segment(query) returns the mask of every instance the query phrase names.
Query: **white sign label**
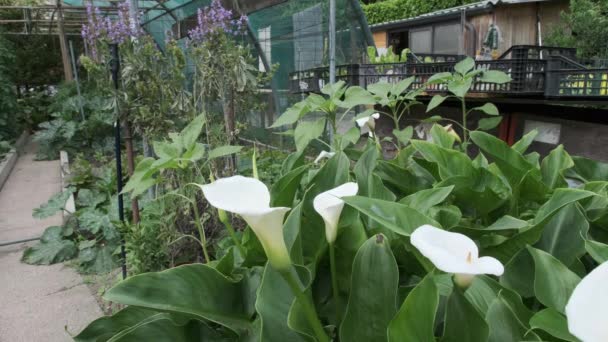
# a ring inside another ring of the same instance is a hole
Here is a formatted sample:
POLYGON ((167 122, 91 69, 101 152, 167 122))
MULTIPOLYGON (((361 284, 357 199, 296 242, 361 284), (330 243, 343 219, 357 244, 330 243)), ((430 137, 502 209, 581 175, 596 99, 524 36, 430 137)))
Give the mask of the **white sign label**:
POLYGON ((534 140, 535 141, 556 145, 559 143, 561 130, 561 125, 556 123, 543 122, 539 121, 529 120, 525 120, 524 129, 524 135, 536 129, 538 133, 534 140))

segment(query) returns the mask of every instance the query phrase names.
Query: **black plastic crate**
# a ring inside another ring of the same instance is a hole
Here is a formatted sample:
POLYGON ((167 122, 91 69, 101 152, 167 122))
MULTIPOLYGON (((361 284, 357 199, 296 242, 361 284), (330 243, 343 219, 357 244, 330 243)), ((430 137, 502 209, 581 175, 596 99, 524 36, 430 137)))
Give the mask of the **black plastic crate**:
POLYGON ((546 96, 553 97, 589 97, 593 98, 602 97, 608 97, 608 68, 604 67, 588 67, 587 61, 575 61, 559 56, 554 56, 548 61, 547 76, 546 96))

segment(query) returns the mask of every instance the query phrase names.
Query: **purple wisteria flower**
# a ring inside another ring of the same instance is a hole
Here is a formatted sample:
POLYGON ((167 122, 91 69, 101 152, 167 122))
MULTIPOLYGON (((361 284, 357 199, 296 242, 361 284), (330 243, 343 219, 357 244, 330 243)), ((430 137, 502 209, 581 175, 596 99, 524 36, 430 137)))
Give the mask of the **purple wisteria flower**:
POLYGON ((195 44, 200 43, 206 40, 216 38, 219 34, 239 35, 245 32, 247 25, 248 18, 244 15, 235 19, 232 11, 224 8, 219 0, 213 0, 211 4, 203 9, 198 9, 197 14, 197 24, 193 29, 188 31, 190 42, 195 44))
POLYGON ((102 40, 112 43, 120 44, 131 38, 136 38, 142 35, 143 31, 140 26, 138 18, 132 19, 129 14, 130 0, 126 0, 118 4, 118 9, 116 17, 112 19, 108 16, 103 16, 99 8, 95 7, 88 1, 86 5, 87 19, 87 24, 83 25, 81 33, 85 43, 89 49, 93 58, 97 57, 97 43, 102 40))

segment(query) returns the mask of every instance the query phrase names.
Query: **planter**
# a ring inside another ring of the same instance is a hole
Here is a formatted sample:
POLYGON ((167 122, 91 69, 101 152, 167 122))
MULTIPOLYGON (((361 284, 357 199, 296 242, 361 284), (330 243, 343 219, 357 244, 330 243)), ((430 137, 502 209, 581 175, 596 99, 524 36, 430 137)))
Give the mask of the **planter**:
POLYGON ((29 132, 24 131, 21 135, 16 141, 15 146, 11 149, 0 163, 0 190, 2 189, 9 176, 17 161, 19 154, 22 154, 23 150, 29 139, 29 132))

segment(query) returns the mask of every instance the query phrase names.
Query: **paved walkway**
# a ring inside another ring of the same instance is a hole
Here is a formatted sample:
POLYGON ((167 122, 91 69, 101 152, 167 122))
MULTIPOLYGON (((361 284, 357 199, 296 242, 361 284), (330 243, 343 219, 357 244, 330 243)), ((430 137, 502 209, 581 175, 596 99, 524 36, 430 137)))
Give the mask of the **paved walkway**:
MULTIPOLYGON (((48 266, 34 266, 21 263, 20 259, 24 249, 35 242, 0 247, 0 342, 72 341, 70 334, 76 334, 91 321, 103 315, 100 308, 80 275, 73 269, 60 264, 48 266)), ((0 192, 0 242, 17 240, 40 236, 47 226, 61 224, 61 214, 42 220, 32 219, 32 209, 47 201, 49 197, 61 189, 59 161, 34 161, 36 146, 31 142, 26 148, 26 153, 20 156, 9 178, 0 192)))

